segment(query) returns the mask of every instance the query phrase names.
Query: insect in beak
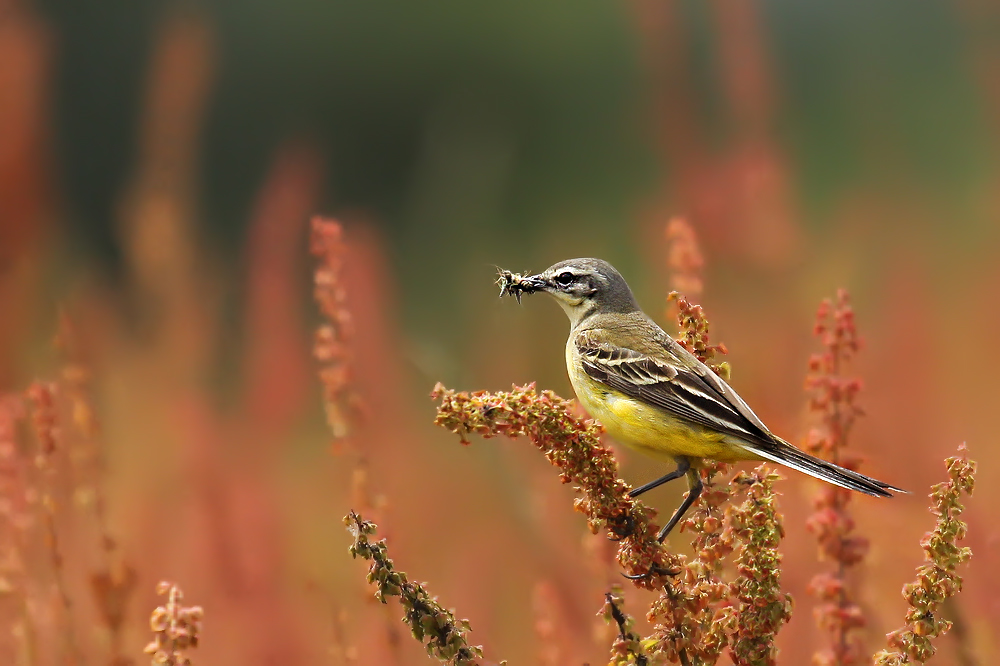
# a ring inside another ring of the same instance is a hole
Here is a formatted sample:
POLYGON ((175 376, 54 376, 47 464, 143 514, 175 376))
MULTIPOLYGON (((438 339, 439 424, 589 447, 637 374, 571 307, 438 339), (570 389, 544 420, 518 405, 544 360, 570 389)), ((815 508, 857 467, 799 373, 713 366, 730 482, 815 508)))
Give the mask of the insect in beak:
POLYGON ((514 296, 516 300, 520 303, 522 294, 527 293, 532 293, 544 289, 547 285, 546 281, 538 276, 526 276, 521 274, 498 268, 498 278, 496 283, 500 288, 500 298, 509 295, 514 296))

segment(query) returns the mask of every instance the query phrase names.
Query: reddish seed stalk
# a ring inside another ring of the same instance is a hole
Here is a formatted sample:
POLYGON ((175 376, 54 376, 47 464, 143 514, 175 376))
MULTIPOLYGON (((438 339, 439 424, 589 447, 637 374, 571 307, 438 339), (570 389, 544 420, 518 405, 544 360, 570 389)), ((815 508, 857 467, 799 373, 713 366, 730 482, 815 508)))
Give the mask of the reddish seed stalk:
MULTIPOLYGON (((677 341, 705 363, 710 365, 716 353, 723 354, 728 353, 724 344, 711 345, 709 339, 709 322, 701 306, 694 303, 688 299, 701 297, 704 285, 702 274, 705 263, 693 228, 684 218, 676 217, 668 222, 665 233, 668 244, 667 265, 670 272, 670 285, 672 290, 668 295, 668 317, 676 316, 680 332, 677 341)), ((728 379, 728 363, 710 367, 722 376, 728 379)))
POLYGON ((713 363, 716 354, 727 354, 728 350, 723 343, 710 344, 709 323, 704 313, 702 306, 692 303, 683 295, 677 292, 671 292, 668 296, 668 301, 676 301, 678 309, 678 321, 681 328, 681 333, 676 340, 726 381, 730 376, 730 367, 728 363, 722 362, 717 364, 713 363))
POLYGON ((535 584, 533 595, 533 627, 540 646, 536 662, 538 666, 561 666, 569 661, 572 651, 564 639, 565 633, 564 623, 560 613, 558 593, 554 585, 547 581, 540 581, 535 584))
POLYGON ((35 461, 39 480, 41 516, 54 584, 62 609, 64 624, 63 648, 66 664, 83 664, 83 657, 77 640, 74 613, 74 604, 69 592, 65 574, 64 557, 57 527, 57 508, 55 496, 56 454, 59 450, 59 432, 60 426, 56 402, 56 383, 36 381, 32 383, 25 393, 27 401, 31 406, 30 416, 37 446, 35 461))
POLYGON ((26 415, 25 400, 21 394, 0 394, 0 582, 8 602, 1 610, 0 621, 9 628, 8 641, 0 641, 0 656, 14 663, 21 654, 25 661, 34 661, 36 656, 36 629, 29 602, 29 574, 26 563, 31 557, 28 547, 27 531, 35 524, 29 497, 33 492, 28 463, 23 455, 18 433, 26 415))
MULTIPOLYGON (((385 495, 377 495, 372 491, 368 460, 352 436, 366 415, 364 405, 355 383, 353 346, 355 338, 354 320, 348 305, 347 293, 342 276, 348 249, 342 225, 335 220, 316 216, 311 221, 309 249, 317 261, 313 276, 315 300, 323 320, 315 332, 313 354, 320 366, 319 375, 326 418, 333 440, 333 453, 350 453, 352 470, 350 502, 355 509, 384 523, 386 504, 385 495)), ((336 610, 332 621, 336 632, 334 649, 345 655, 357 656, 358 648, 345 642, 349 632, 343 629, 347 622, 346 611, 336 610)), ((394 663, 401 662, 399 633, 396 621, 387 614, 385 623, 386 639, 394 663)))
MULTIPOLYGON (((854 600, 847 581, 848 571, 862 561, 868 549, 868 540, 853 534, 854 522, 848 510, 851 492, 835 486, 823 486, 814 499, 815 512, 807 519, 807 528, 817 536, 820 559, 834 562, 833 570, 818 574, 811 581, 809 589, 822 603, 815 609, 817 624, 830 635, 830 648, 814 655, 815 663, 827 666, 851 666, 862 663, 864 657, 857 637, 858 631, 868 623, 861 608, 854 600)), ((844 367, 862 347, 849 297, 845 290, 839 290, 835 302, 824 300, 818 309, 814 333, 821 341, 824 350, 810 357, 806 388, 810 395, 809 408, 819 421, 807 437, 806 450, 850 469, 857 469, 861 459, 845 452, 853 425, 863 413, 856 400, 862 386, 860 379, 844 376, 844 367)))
POLYGON ((136 586, 138 577, 134 568, 125 561, 111 532, 107 515, 104 481, 106 466, 101 440, 101 428, 91 398, 91 374, 72 321, 66 312, 60 312, 56 345, 63 357, 59 386, 70 408, 71 420, 76 436, 70 439, 69 458, 76 502, 91 511, 96 525, 101 563, 99 569, 90 575, 90 586, 101 620, 109 634, 109 660, 112 665, 129 663, 123 648, 125 620, 128 616, 128 605, 136 586))
POLYGON ((354 389, 351 346, 354 335, 353 319, 346 305, 346 294, 342 281, 343 264, 346 253, 342 226, 336 221, 314 216, 311 222, 310 251, 318 260, 314 273, 314 298, 325 321, 316 330, 313 352, 320 365, 319 377, 323 387, 323 397, 327 418, 335 443, 339 444, 350 434, 352 421, 360 415, 361 403, 354 389))
POLYGON ((665 235, 668 245, 667 266, 670 271, 670 289, 696 299, 702 295, 703 287, 703 272, 705 261, 700 249, 694 229, 684 218, 674 217, 666 225, 665 235))

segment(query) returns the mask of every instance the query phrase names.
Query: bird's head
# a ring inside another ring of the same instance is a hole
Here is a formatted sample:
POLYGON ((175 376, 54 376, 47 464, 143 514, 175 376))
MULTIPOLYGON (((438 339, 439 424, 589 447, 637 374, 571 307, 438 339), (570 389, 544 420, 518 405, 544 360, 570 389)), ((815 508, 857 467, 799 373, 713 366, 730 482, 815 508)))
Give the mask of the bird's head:
POLYGON ((543 291, 553 296, 567 314, 573 326, 585 317, 596 312, 611 312, 630 313, 639 309, 628 285, 619 272, 606 261, 593 258, 579 258, 562 261, 535 275, 521 276, 501 271, 501 295, 512 294, 519 298, 521 294, 543 291))

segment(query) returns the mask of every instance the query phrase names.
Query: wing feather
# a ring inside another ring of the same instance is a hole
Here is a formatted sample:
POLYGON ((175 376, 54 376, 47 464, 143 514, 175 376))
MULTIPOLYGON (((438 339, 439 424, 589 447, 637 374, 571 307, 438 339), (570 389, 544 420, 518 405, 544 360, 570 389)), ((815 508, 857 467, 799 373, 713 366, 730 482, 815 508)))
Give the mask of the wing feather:
POLYGON ((736 392, 710 369, 651 322, 645 336, 635 341, 636 350, 609 342, 607 330, 589 329, 572 338, 588 376, 611 389, 666 411, 681 419, 736 437, 744 443, 747 449, 765 459, 781 464, 842 487, 875 496, 892 496, 891 491, 907 491, 807 454, 771 433, 736 392))
MULTIPOLYGON (((664 346, 664 359, 655 356, 612 344, 595 336, 593 331, 587 331, 577 336, 575 341, 585 372, 593 379, 617 391, 653 406, 658 407, 682 419, 747 440, 769 445, 774 441, 768 430, 735 393, 720 378, 717 383, 698 372, 699 366, 676 361, 672 363, 669 354, 676 352, 664 346)), ((713 378, 718 379, 706 366, 705 369, 713 378)))

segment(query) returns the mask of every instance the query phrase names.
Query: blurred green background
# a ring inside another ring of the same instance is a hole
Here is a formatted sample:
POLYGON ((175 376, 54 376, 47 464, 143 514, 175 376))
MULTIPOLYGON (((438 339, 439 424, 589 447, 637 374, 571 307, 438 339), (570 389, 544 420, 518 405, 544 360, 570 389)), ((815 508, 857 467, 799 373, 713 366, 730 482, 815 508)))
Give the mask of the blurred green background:
MULTIPOLYGON (((695 227, 706 259, 704 304, 734 368, 734 385, 774 430, 795 441, 805 430, 803 382, 815 306, 839 287, 850 288, 868 345, 853 369, 865 378, 868 415, 854 436, 871 474, 915 491, 888 506, 862 499, 854 505, 860 529, 874 541, 867 569, 856 581, 872 622, 865 639, 874 650, 905 610, 898 591, 920 561, 918 538, 931 524, 922 495, 944 475, 940 461, 965 439, 981 465, 981 483, 971 507, 972 585, 955 609, 966 637, 944 643, 940 663, 993 663, 1000 655, 991 628, 1000 623, 995 432, 1000 280, 1000 6, 990 0, 922 1, 506 2, 88 2, 0 0, 0 390, 15 390, 57 369, 50 343, 61 306, 79 326, 104 427, 111 522, 144 590, 129 608, 129 647, 140 650, 154 581, 173 576, 208 610, 205 662, 320 663, 338 608, 346 609, 348 635, 373 640, 371 663, 423 663, 408 637, 395 649, 389 622, 363 602, 362 572, 348 561, 339 525, 363 456, 402 565, 470 619, 492 656, 520 664, 538 660, 537 614, 554 614, 569 663, 605 658, 602 642, 588 643, 603 581, 586 586, 581 522, 546 464, 516 444, 478 442, 466 450, 432 427, 433 405, 425 396, 437 380, 458 389, 498 389, 530 380, 569 396, 563 365, 564 317, 550 302, 497 300, 493 266, 532 271, 573 255, 607 258, 626 275, 647 311, 663 323, 670 277, 664 228, 677 215, 695 227), (353 454, 329 454, 310 349, 313 326, 306 220, 317 212, 342 220, 350 247, 345 282, 357 326, 357 383, 378 416, 361 428, 353 454)), ((803 524, 815 485, 795 478, 787 483, 786 584, 796 597, 797 617, 781 636, 786 664, 804 663, 823 639, 812 626, 805 584, 820 568, 803 524)), ((636 484, 660 472, 657 465, 623 456, 625 477, 636 484)), ((649 494, 654 507, 672 507, 680 488, 649 494)), ((95 637, 87 652, 98 664, 103 644, 95 637)))

